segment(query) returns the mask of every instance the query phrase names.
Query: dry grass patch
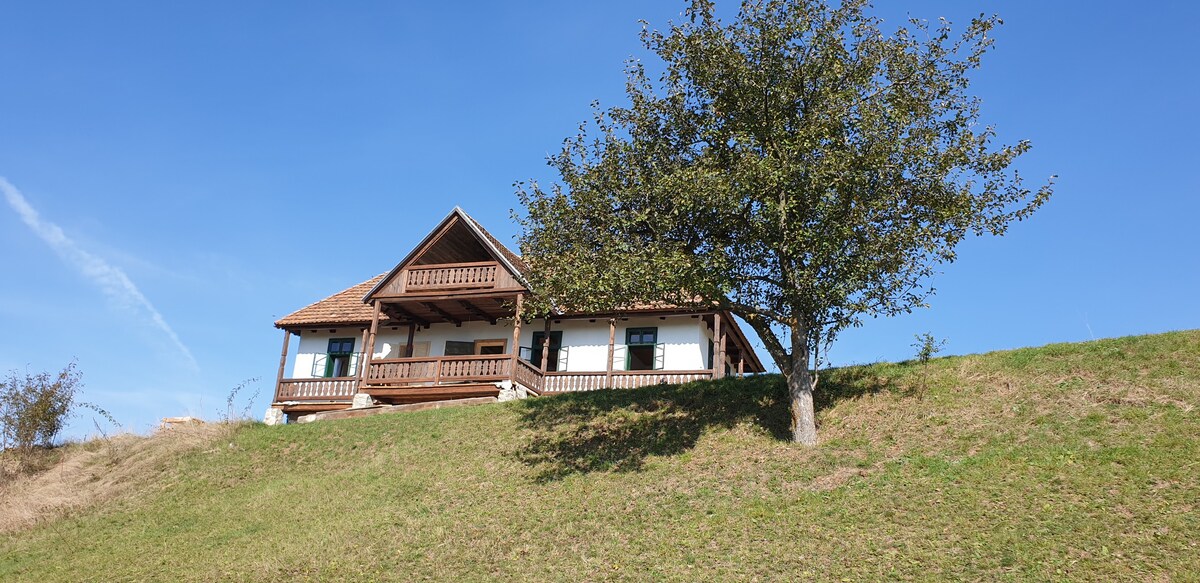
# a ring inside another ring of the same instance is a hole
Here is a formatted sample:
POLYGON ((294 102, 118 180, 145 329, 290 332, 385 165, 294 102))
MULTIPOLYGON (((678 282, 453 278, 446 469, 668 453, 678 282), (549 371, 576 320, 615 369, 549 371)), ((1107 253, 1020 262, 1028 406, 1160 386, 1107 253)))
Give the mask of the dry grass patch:
POLYGON ((107 500, 136 493, 141 488, 162 486, 164 471, 173 466, 179 456, 194 450, 211 447, 232 435, 238 428, 234 424, 214 423, 210 424, 192 424, 159 431, 149 436, 125 434, 68 445, 37 453, 43 460, 30 471, 17 471, 15 462, 10 462, 11 479, 0 486, 0 533, 10 533, 75 512, 87 509, 107 500))

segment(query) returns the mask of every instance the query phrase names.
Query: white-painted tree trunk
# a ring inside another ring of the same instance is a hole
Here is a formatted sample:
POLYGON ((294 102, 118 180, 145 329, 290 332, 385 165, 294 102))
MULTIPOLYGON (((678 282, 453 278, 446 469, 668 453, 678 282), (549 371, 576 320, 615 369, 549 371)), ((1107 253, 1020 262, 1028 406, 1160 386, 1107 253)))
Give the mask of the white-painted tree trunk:
POLYGON ((817 442, 817 434, 813 396, 814 381, 812 372, 809 366, 809 352, 808 331, 796 326, 791 331, 791 369, 787 375, 790 400, 792 438, 794 442, 814 446, 817 442))

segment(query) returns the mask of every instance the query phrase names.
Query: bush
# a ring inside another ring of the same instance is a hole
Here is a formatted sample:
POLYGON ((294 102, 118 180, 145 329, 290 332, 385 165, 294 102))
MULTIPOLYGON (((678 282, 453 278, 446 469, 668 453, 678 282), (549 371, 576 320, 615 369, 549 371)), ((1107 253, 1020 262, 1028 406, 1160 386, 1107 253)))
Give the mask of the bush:
POLYGON ((35 374, 11 372, 0 383, 0 449, 12 448, 26 452, 39 445, 51 446, 69 418, 75 405, 76 392, 81 388, 81 375, 73 361, 55 376, 45 372, 35 374))

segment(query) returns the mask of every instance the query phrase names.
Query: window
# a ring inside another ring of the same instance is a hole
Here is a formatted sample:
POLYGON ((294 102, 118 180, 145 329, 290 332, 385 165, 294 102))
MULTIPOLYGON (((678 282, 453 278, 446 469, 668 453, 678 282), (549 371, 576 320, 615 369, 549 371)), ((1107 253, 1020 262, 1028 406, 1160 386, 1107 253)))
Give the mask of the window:
POLYGON ((474 354, 481 355, 499 355, 506 354, 507 342, 505 339, 486 339, 484 340, 476 340, 474 343, 474 354))
MULTIPOLYGON (((418 341, 413 343, 413 350, 411 356, 415 358, 428 357, 430 352, 430 341, 418 341)), ((407 344, 400 344, 396 346, 394 355, 390 351, 384 355, 384 358, 403 358, 408 356, 407 348, 407 344)))
POLYGON ((351 376, 353 372, 353 367, 356 363, 354 352, 355 338, 335 338, 329 340, 325 365, 324 376, 328 378, 351 376))
POLYGON ((630 328, 626 330, 626 370, 654 370, 662 368, 658 364, 657 327, 630 328))
POLYGON ((474 342, 470 341, 457 341, 447 340, 445 346, 444 355, 447 356, 473 355, 475 346, 474 342))
MULTIPOLYGON (((557 371, 560 352, 562 341, 562 331, 551 331, 550 335, 549 350, 547 356, 547 371, 557 371)), ((534 332, 533 336, 529 362, 535 366, 540 368, 541 364, 543 343, 545 338, 545 332, 534 332)))

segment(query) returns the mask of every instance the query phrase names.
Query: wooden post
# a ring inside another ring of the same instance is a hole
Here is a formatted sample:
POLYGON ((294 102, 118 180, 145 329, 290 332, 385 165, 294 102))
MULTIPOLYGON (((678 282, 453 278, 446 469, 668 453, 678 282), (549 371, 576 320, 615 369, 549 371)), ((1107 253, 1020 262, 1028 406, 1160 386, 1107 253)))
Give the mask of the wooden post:
POLYGON ((544 335, 542 345, 542 351, 540 365, 540 369, 543 374, 547 373, 548 357, 548 350, 550 343, 550 335, 551 321, 548 314, 545 319, 544 330, 544 335))
POLYGON ((739 356, 738 367, 738 378, 744 378, 744 356, 739 356))
POLYGON ((416 326, 416 322, 410 322, 408 331, 406 347, 404 357, 411 358, 414 353, 414 347, 416 326))
POLYGON ((614 317, 609 319, 609 337, 607 355, 606 371, 605 384, 605 388, 612 388, 613 361, 615 353, 615 340, 616 318, 614 317))
POLYGON ((290 342, 290 338, 291 332, 285 329, 284 332, 284 337, 277 377, 276 390, 276 396, 278 396, 281 385, 284 375, 286 363, 286 359, 290 342))
POLYGON ((369 373, 369 369, 373 356, 376 340, 381 309, 381 303, 378 299, 374 301, 372 323, 369 331, 365 370, 360 387, 366 384, 366 380, 369 373))
POLYGON ((719 355, 720 355, 718 363, 719 365, 716 378, 724 378, 725 374, 726 362, 727 357, 726 348, 726 343, 728 328, 728 326, 723 326, 721 330, 718 347, 719 347, 719 355))
POLYGON ((518 293, 516 297, 516 302, 514 318, 513 340, 511 346, 511 352, 510 375, 515 379, 519 358, 520 336, 522 322, 523 302, 524 294, 518 293))
POLYGON ((360 383, 364 376, 366 368, 365 364, 366 358, 366 346, 368 341, 369 329, 370 328, 364 327, 362 334, 361 346, 362 356, 359 357, 357 375, 359 379, 360 383))
POLYGON ((712 315, 714 320, 713 327, 713 340, 714 344, 713 357, 711 364, 713 378, 718 379, 722 377, 723 371, 723 356, 721 352, 723 348, 722 341, 722 324, 720 312, 716 312, 712 315))

